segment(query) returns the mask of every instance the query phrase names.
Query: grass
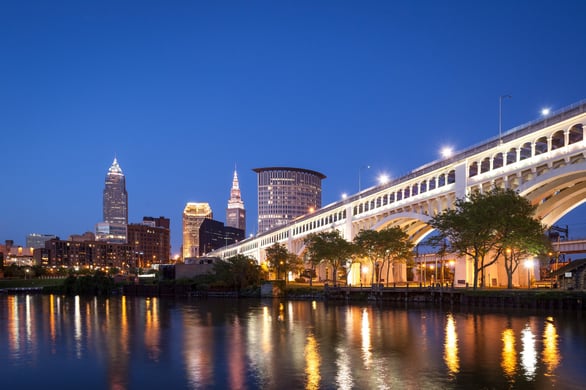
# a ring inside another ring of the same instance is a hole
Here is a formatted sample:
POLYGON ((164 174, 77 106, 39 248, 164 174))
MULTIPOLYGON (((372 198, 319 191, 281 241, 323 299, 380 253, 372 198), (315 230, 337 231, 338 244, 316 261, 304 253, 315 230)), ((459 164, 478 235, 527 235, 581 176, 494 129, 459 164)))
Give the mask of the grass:
POLYGON ((6 288, 25 287, 36 287, 55 286, 62 285, 65 279, 39 279, 34 278, 30 279, 0 279, 0 289, 6 288))

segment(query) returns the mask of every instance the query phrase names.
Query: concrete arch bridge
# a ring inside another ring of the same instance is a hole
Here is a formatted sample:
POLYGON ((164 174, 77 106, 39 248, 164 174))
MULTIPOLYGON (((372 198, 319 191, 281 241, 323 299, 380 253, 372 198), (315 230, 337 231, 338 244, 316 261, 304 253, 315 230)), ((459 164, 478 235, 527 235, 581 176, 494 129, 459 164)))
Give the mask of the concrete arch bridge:
MULTIPOLYGON (((382 229, 388 226, 399 226, 407 232, 416 245, 433 230, 427 223, 431 217, 453 206, 456 199, 464 197, 475 190, 486 191, 495 186, 514 189, 537 206, 537 215, 547 227, 552 225, 570 211, 584 202, 586 198, 586 143, 584 131, 586 124, 586 99, 548 116, 514 128, 497 137, 459 152, 448 158, 437 160, 416 169, 410 173, 385 184, 372 187, 301 217, 284 226, 268 231, 208 254, 209 256, 230 257, 239 254, 250 256, 262 263, 266 258, 265 249, 276 242, 286 244, 289 251, 301 255, 304 250, 303 239, 310 234, 332 229, 338 229, 346 239, 351 240, 362 229, 382 229)), ((468 261, 461 259, 455 266, 455 279, 465 284, 472 281, 472 270, 468 261)), ((348 283, 356 284, 365 280, 365 276, 353 266, 348 275, 348 283)), ((406 281, 407 273, 404 264, 392 272, 392 282, 406 281)), ((325 279, 326 269, 322 267, 320 278, 325 279)))

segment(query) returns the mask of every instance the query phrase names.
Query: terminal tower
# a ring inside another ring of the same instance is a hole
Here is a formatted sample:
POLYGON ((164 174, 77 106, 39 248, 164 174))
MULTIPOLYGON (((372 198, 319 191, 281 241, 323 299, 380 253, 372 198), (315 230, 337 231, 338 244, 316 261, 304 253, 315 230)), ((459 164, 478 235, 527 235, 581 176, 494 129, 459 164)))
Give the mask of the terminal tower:
POLYGON ((226 226, 232 227, 246 231, 246 214, 243 201, 242 201, 238 178, 236 170, 235 169, 233 177, 232 187, 230 191, 230 198, 228 201, 226 212, 226 226))

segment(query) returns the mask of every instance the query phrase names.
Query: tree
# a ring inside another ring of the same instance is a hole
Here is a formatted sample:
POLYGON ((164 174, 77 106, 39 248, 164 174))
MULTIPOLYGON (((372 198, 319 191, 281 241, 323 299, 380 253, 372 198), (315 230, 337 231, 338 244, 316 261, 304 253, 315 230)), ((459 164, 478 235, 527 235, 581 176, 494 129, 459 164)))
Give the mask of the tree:
MULTIPOLYGON (((473 288, 477 288, 479 280, 481 286, 485 286, 484 275, 484 269, 493 264, 503 255, 508 256, 506 249, 510 248, 512 253, 512 247, 529 249, 528 243, 533 241, 532 248, 535 243, 535 234, 539 232, 539 222, 534 220, 533 215, 534 210, 528 202, 514 191, 495 188, 485 193, 476 192, 470 195, 468 199, 464 198, 456 200, 454 209, 447 210, 437 215, 430 221, 430 225, 438 231, 438 235, 433 237, 429 242, 437 244, 446 239, 450 246, 450 250, 471 257, 473 261, 473 288), (519 245, 524 242, 523 246, 519 245)), ((504 261, 509 264, 508 273, 512 274, 516 268, 513 256, 504 261)))
MULTIPOLYGON (((371 266, 371 272, 370 283, 373 284, 375 277, 375 271, 376 265, 379 260, 382 261, 383 253, 383 243, 381 239, 381 236, 378 231, 366 229, 358 232, 353 241, 355 248, 355 255, 359 258, 359 262, 362 264, 362 259, 366 259, 371 266)), ((380 279, 380 275, 376 274, 377 284, 380 279)))
POLYGON ((337 279, 337 275, 339 268, 343 267, 346 261, 351 257, 354 252, 354 245, 343 238, 338 230, 334 230, 311 234, 305 238, 304 242, 307 248, 310 257, 312 261, 329 263, 332 267, 333 275, 333 284, 336 285, 337 279))
POLYGON ((270 270, 276 271, 277 279, 280 279, 280 273, 286 269, 286 264, 289 253, 284 245, 275 242, 274 244, 266 249, 266 259, 270 270))
POLYGON ((223 282, 228 286, 232 287, 239 291, 250 286, 256 286, 260 284, 262 273, 259 266, 255 260, 247 256, 239 254, 224 260, 220 260, 215 263, 213 267, 216 279, 223 282))
POLYGON ((497 240, 497 251, 502 254, 507 275, 507 288, 513 288, 513 275, 523 258, 547 253, 551 246, 545 235, 545 227, 534 217, 535 207, 527 200, 511 190, 494 192, 493 200, 496 205, 494 209, 498 213, 495 217, 495 233, 497 240))
MULTIPOLYGON (((383 268, 386 263, 387 276, 386 274, 386 282, 388 287, 389 281, 389 274, 392 267, 394 271, 394 265, 398 263, 403 263, 412 262, 414 256, 413 251, 414 246, 406 232, 399 227, 389 227, 380 231, 379 233, 382 244, 382 250, 383 268)), ((393 280, 395 280, 395 276, 393 273, 393 280)))

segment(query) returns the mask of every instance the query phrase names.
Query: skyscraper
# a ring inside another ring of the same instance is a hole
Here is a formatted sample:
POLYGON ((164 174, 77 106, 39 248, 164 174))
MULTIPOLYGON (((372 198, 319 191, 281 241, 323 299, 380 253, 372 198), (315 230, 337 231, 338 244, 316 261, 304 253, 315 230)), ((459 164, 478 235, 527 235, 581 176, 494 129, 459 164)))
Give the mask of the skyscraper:
POLYGON ((253 168, 258 175, 258 232, 260 233, 285 224, 297 217, 316 209, 321 208, 321 181, 327 177, 317 171, 287 167, 253 168))
POLYGON ((186 204, 183 214, 183 247, 182 249, 183 259, 191 257, 198 257, 200 253, 200 242, 199 231, 201 225, 205 219, 213 219, 213 214, 210 205, 207 203, 194 203, 190 202, 186 204))
POLYGON ((235 169, 234 172, 232 187, 230 193, 230 198, 228 201, 226 212, 226 226, 235 228, 240 229, 245 231, 246 227, 246 213, 243 202, 241 198, 241 190, 240 192, 238 177, 235 169))
POLYGON ((96 240, 101 241, 106 241, 112 243, 126 243, 127 239, 128 211, 128 197, 125 185, 125 177, 115 157, 113 162, 107 173, 105 181, 105 187, 103 193, 103 222, 96 224, 96 240))
POLYGON ((113 162, 107 173, 105 181, 105 187, 103 193, 103 222, 110 223, 128 225, 128 197, 125 185, 125 177, 115 157, 113 162))

